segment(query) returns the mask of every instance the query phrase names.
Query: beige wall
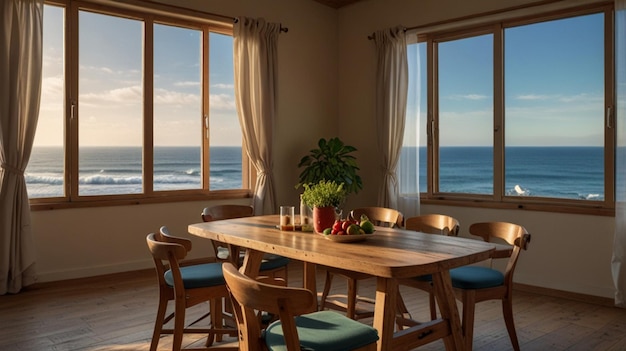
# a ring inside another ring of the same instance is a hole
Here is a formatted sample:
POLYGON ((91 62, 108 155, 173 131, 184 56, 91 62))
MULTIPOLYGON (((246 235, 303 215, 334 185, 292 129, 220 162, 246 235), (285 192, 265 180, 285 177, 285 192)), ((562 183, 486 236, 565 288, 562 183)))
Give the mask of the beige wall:
MULTIPOLYGON (((369 0, 349 6, 337 11, 308 0, 185 0, 160 0, 165 3, 231 16, 265 17, 267 21, 280 22, 290 30, 279 38, 278 100, 274 143, 275 157, 274 165, 279 204, 297 203, 298 193, 294 188, 299 172, 296 166, 301 156, 314 146, 318 138, 339 136, 357 148, 365 190, 350 198, 346 207, 375 204, 380 177, 376 154, 374 111, 375 60, 373 43, 366 38, 373 31, 400 24, 410 26, 432 22, 529 2, 525 1, 476 0, 472 1, 436 0, 369 0)), ((37 241, 38 267, 41 282, 152 267, 145 243, 145 234, 167 224, 176 233, 185 233, 187 224, 200 221, 200 210, 211 203, 207 202, 181 203, 74 209, 33 212, 33 227, 37 241)), ((523 211, 512 211, 432 206, 423 206, 423 213, 443 212, 460 218, 463 236, 469 223, 486 220, 502 220, 518 222, 526 226, 533 236, 529 251, 523 253, 515 279, 519 283, 612 298, 613 290, 610 272, 611 249, 614 225, 613 218, 523 211)), ((194 258, 211 250, 202 240, 195 239, 194 258)))

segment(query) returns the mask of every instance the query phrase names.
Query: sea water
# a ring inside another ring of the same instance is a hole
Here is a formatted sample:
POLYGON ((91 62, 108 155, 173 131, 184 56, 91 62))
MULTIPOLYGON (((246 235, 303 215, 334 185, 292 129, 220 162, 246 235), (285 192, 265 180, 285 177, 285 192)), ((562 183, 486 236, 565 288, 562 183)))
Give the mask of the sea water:
MULTIPOLYGON (((142 167, 142 149, 138 147, 84 147, 79 151, 79 195, 139 194, 143 192, 142 167)), ((155 191, 190 189, 201 189, 201 151, 199 147, 154 147, 153 187, 155 191)), ((33 150, 31 159, 25 173, 29 197, 34 198, 63 196, 63 178, 64 152, 62 147, 40 147, 33 150)), ((210 152, 210 190, 233 189, 240 189, 242 184, 241 157, 241 147, 211 147, 210 152)))
MULTIPOLYGON (((596 200, 604 200, 604 170, 603 147, 507 147, 505 153, 505 194, 512 196, 532 196, 596 200)), ((79 195, 126 194, 139 194, 143 192, 141 147, 89 147, 80 149, 79 195)), ((442 192, 479 194, 491 194, 493 190, 493 149, 489 147, 441 147, 440 152, 440 187, 442 192)), ((200 147, 154 147, 154 190, 200 189, 201 185, 200 147)), ((25 175, 30 198, 63 196, 63 149, 59 147, 42 147, 34 150, 25 175)), ((211 147, 210 152, 210 190, 239 189, 242 183, 241 158, 242 152, 240 147, 211 147)), ((426 170, 426 148, 420 148, 420 170, 426 170)), ((416 152, 418 148, 405 148, 402 153, 405 158, 416 152)), ((420 189, 426 189, 425 171, 420 176, 420 189)))

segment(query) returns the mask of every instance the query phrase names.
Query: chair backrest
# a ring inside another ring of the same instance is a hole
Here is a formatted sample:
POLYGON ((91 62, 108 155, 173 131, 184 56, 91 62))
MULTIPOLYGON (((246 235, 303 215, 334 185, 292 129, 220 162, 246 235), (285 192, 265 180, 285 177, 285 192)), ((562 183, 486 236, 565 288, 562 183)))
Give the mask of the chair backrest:
POLYGON ((424 215, 416 216, 405 219, 405 228, 408 230, 412 230, 430 234, 438 234, 450 236, 458 236, 459 228, 459 221, 453 217, 441 214, 426 214, 424 215))
MULTIPOLYGON (((254 215, 254 211, 253 207, 248 205, 228 204, 222 204, 204 208, 201 215, 203 221, 206 222, 245 217, 249 217, 254 215)), ((223 243, 221 246, 218 242, 211 240, 214 251, 214 254, 217 259, 223 261, 228 259, 230 254, 228 249, 223 247, 223 243)))
POLYGON ((379 207, 362 207, 353 209, 350 213, 350 218, 356 220, 360 220, 362 214, 365 214, 373 224, 378 226, 395 227, 404 227, 404 218, 401 212, 397 210, 389 208, 379 207))
POLYGON ((317 311, 317 299, 312 292, 306 289, 280 286, 264 283, 264 279, 269 282, 271 278, 252 279, 239 272, 232 263, 227 262, 222 265, 224 276, 233 304, 233 309, 237 322, 239 334, 240 350, 261 350, 261 327, 255 311, 266 311, 279 317, 283 328, 287 350, 300 350, 299 340, 294 319, 294 316, 317 311))
POLYGON ((521 250, 527 250, 528 244, 530 242, 531 236, 524 227, 516 224, 505 222, 483 222, 471 224, 469 230, 470 234, 481 237, 484 241, 489 242, 493 241, 494 238, 498 238, 513 246, 513 250, 512 254, 509 258, 505 271, 505 284, 512 285, 514 270, 518 260, 521 250))
POLYGON ((184 291, 184 288, 180 271, 179 261, 185 258, 188 252, 191 248, 191 242, 187 239, 175 237, 170 235, 165 236, 160 233, 149 233, 146 238, 147 245, 152 255, 157 273, 158 282, 161 288, 168 287, 164 277, 166 270, 171 270, 174 281, 174 288, 178 291, 184 291))
POLYGON ((202 218, 204 222, 227 219, 237 218, 253 216, 254 214, 254 210, 252 206, 247 205, 227 204, 217 205, 210 207, 204 208, 202 214, 202 218))

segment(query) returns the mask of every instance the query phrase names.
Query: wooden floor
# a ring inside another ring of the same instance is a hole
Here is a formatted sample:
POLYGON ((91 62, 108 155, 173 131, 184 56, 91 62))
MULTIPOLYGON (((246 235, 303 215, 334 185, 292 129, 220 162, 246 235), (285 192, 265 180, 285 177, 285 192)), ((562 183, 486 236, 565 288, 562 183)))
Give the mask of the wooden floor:
MULTIPOLYGON (((77 280, 40 284, 26 289, 21 294, 0 296, 0 350, 30 351, 43 350, 87 350, 91 351, 120 350, 148 350, 157 303, 157 291, 155 273, 150 270, 77 280)), ((626 350, 626 310, 545 296, 516 290, 514 294, 515 321, 522 350, 626 350)), ((474 346, 474 350, 510 350, 511 346, 502 317, 499 302, 481 302, 477 307, 474 346)), ((403 286, 402 293, 413 317, 428 317, 427 294, 403 286)), ((290 285, 299 286, 301 282, 301 272, 299 263, 294 263, 289 272, 290 285)), ((367 280, 359 287, 363 294, 372 294, 374 290, 374 280, 367 280)), ((167 350, 171 345, 171 336, 166 336, 161 339, 159 350, 167 350)), ((435 342, 424 347, 419 350, 444 350, 443 343, 435 342)), ((197 337, 185 338, 184 345, 199 346, 203 343, 197 337)), ((190 312, 191 318, 203 313, 207 305, 200 305, 190 312)), ((334 289, 341 291, 346 285, 338 278, 334 289)), ((320 288, 323 283, 323 272, 318 272, 320 288)))

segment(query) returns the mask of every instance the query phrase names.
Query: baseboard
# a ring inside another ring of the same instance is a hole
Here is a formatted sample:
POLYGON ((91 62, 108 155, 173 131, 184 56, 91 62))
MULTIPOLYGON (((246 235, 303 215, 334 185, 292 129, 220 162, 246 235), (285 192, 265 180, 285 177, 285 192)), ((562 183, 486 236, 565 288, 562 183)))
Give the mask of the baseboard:
POLYGON ((518 283, 514 283, 513 288, 515 290, 521 291, 559 298, 600 305, 605 306, 614 307, 615 305, 613 299, 604 297, 590 295, 559 290, 553 289, 518 283))

